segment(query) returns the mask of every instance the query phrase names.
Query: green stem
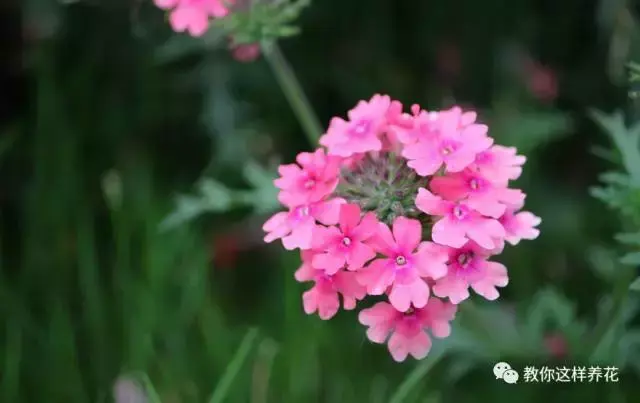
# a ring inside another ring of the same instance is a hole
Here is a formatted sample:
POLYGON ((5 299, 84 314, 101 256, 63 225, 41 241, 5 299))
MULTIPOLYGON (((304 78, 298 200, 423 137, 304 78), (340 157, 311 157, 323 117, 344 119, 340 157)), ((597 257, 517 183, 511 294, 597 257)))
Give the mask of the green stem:
POLYGON ((446 354, 446 348, 443 342, 434 346, 427 357, 423 361, 419 362, 400 385, 390 399, 388 403, 402 403, 410 394, 414 389, 427 374, 446 354))
POLYGON ((264 54, 283 92, 301 125, 308 140, 311 144, 316 144, 323 133, 323 129, 293 70, 280 50, 276 42, 263 45, 264 54))
POLYGON ((232 360, 227 367, 223 375, 210 398, 208 403, 221 403, 226 399, 231 387, 232 383, 237 377, 243 364, 247 359, 258 336, 258 329, 250 329, 241 342, 232 360))
POLYGON ((606 318, 598 324, 594 330, 591 342, 587 351, 589 353, 594 353, 600 346, 603 340, 609 332, 618 322, 624 310, 629 294, 629 288, 634 276, 634 271, 628 269, 625 273, 621 273, 613 291, 613 303, 610 311, 606 318))

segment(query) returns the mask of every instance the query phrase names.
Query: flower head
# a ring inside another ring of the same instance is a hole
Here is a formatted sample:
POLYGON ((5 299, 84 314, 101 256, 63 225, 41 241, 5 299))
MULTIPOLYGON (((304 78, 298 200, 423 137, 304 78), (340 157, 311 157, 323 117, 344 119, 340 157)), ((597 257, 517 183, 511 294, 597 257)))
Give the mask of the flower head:
POLYGON ((340 308, 355 309, 357 301, 367 302, 369 296, 386 299, 360 312, 359 319, 367 328, 368 338, 375 343, 386 343, 395 361, 402 361, 410 355, 419 359, 426 356, 431 346, 431 337, 447 337, 458 305, 469 298, 471 290, 488 300, 499 298, 499 289, 509 284, 506 266, 489 259, 501 252, 507 243, 513 245, 524 239, 536 239, 541 218, 522 210, 526 196, 521 190, 510 187, 510 182, 520 176, 526 157, 517 155, 516 149, 493 144, 486 125, 477 122, 478 114, 455 107, 442 111, 427 111, 414 104, 406 113, 401 103, 385 95, 376 95, 367 101, 361 101, 348 114, 348 119, 334 118, 319 143, 325 148, 299 154, 295 164, 281 165, 275 185, 280 189, 279 200, 287 210, 277 213, 264 224, 266 242, 281 238, 285 249, 301 249, 303 264, 296 273, 296 279, 315 283, 303 296, 303 309, 309 314, 317 312, 323 320, 333 317, 340 308))

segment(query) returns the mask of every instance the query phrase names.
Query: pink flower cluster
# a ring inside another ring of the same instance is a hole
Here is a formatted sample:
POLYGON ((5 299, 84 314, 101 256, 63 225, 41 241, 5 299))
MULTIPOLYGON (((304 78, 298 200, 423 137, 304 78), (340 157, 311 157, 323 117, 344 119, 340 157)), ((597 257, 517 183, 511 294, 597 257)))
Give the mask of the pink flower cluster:
POLYGON ((462 111, 459 107, 437 112, 427 112, 415 104, 407 114, 400 103, 382 95, 376 95, 368 101, 360 101, 348 114, 348 119, 335 117, 319 142, 324 148, 299 154, 295 164, 281 165, 275 186, 280 189, 279 200, 288 210, 273 215, 264 225, 266 243, 279 239, 287 250, 301 250, 302 265, 294 276, 299 282, 313 282, 313 286, 303 294, 303 308, 308 315, 317 312, 322 319, 331 319, 341 307, 350 311, 366 298, 380 301, 359 313, 359 321, 367 327, 367 336, 373 343, 386 343, 393 358, 401 362, 409 355, 421 359, 429 353, 432 338, 447 338, 459 303, 470 297, 469 289, 490 301, 499 297, 498 289, 508 284, 507 267, 489 259, 501 252, 506 243, 515 245, 522 239, 536 239, 541 218, 522 210, 525 197, 524 192, 509 187, 509 182, 520 177, 525 157, 517 155, 515 149, 494 144, 486 125, 476 122, 476 113, 462 111))
POLYGON ((233 4, 235 0, 154 0, 155 5, 164 10, 169 10, 169 22, 173 30, 177 32, 188 32, 191 36, 198 37, 203 35, 207 31, 211 19, 225 17, 229 12, 229 5, 233 4))

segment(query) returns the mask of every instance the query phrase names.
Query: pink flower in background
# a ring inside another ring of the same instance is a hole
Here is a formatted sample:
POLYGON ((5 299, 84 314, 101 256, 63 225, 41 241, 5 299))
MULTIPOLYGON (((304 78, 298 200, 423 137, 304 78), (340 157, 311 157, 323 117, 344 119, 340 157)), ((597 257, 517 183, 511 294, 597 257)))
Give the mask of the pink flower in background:
POLYGON ((261 46, 257 43, 250 43, 252 44, 231 45, 231 51, 234 59, 238 61, 246 63, 254 61, 260 57, 261 51, 261 46))
POLYGON ((568 353, 568 344, 563 334, 561 333, 552 333, 544 336, 544 344, 546 348, 548 353, 553 357, 557 359, 561 359, 566 357, 568 353))
POLYGON ((334 199, 326 201, 321 201, 299 206, 293 207, 287 212, 280 212, 273 215, 263 226, 263 230, 268 233, 263 240, 268 243, 281 238, 284 247, 288 250, 299 249, 303 250, 310 249, 312 245, 313 236, 317 222, 327 225, 334 225, 338 220, 340 205, 345 201, 341 199, 334 199))
POLYGON ((313 243, 318 245, 317 249, 323 252, 316 254, 313 260, 313 266, 318 269, 323 269, 329 275, 333 274, 346 265, 347 270, 354 271, 360 269, 364 264, 375 257, 375 251, 365 242, 377 233, 379 223, 374 213, 368 213, 361 219, 361 211, 359 206, 354 204, 342 204, 340 212, 339 227, 334 226, 323 228, 318 228, 315 234, 316 239, 313 243))
POLYGON ((148 403, 149 399, 144 387, 136 380, 130 376, 120 376, 118 378, 113 386, 113 397, 115 403, 148 403))
POLYGON ((329 155, 336 155, 344 157, 349 157, 356 153, 362 153, 372 151, 380 151, 382 148, 381 134, 386 127, 386 113, 391 102, 389 96, 375 95, 368 101, 360 101, 353 109, 348 112, 348 121, 337 117, 333 118, 327 133, 320 138, 320 144, 327 147, 329 155))
POLYGON ((169 22, 174 31, 179 32, 186 32, 195 37, 201 36, 208 30, 210 19, 224 17, 229 13, 229 9, 225 3, 233 3, 233 1, 219 0, 154 0, 157 7, 165 10, 169 10, 169 22))
POLYGON ((286 205, 295 206, 319 201, 332 193, 335 189, 339 180, 340 159, 335 157, 325 155, 324 150, 319 149, 312 153, 304 152, 299 154, 297 158, 297 164, 281 165, 278 170, 280 177, 274 181, 275 186, 281 190, 279 197, 279 201, 286 205))
POLYGON ((528 87, 531 93, 539 100, 546 103, 552 102, 557 98, 558 92, 558 86, 557 77, 555 73, 552 69, 548 68, 533 60, 529 60, 525 65, 525 72, 528 87))
POLYGON ((506 267, 500 263, 487 261, 490 253, 474 243, 470 242, 461 248, 457 249, 451 249, 447 275, 437 280, 432 289, 435 295, 442 298, 449 298, 451 303, 458 304, 469 297, 468 287, 470 287, 478 294, 489 300, 494 300, 500 297, 496 287, 505 287, 508 283, 508 279, 506 267))
POLYGON ((471 207, 467 201, 454 202, 443 199, 425 189, 420 188, 416 200, 416 205, 418 209, 430 215, 443 217, 434 224, 432 231, 432 238, 437 243, 456 248, 462 247, 468 240, 472 240, 487 249, 494 249, 500 243, 495 240, 505 236, 505 231, 499 221, 494 218, 485 217, 471 207))
POLYGON ((457 306, 432 298, 424 308, 412 308, 406 312, 399 312, 391 304, 384 302, 379 302, 372 307, 361 311, 359 315, 359 322, 368 327, 367 336, 372 342, 380 344, 387 342, 389 351, 395 361, 402 362, 410 355, 417 359, 421 359, 427 356, 432 344, 427 329, 435 338, 444 338, 448 336, 451 330, 449 322, 454 319, 457 306))
POLYGON ((344 309, 349 310, 354 309, 356 305, 356 301, 362 299, 366 294, 365 289, 355 280, 355 273, 342 270, 335 272, 329 276, 324 269, 316 269, 311 265, 314 255, 312 251, 304 251, 302 254, 302 264, 295 274, 296 281, 305 282, 314 281, 314 286, 303 294, 303 306, 305 313, 310 314, 317 312, 322 320, 328 320, 336 314, 340 306, 340 302, 339 297, 342 296, 344 309))
POLYGON ((420 242, 422 237, 422 227, 419 221, 398 216, 393 224, 393 233, 386 224, 380 222, 377 237, 371 240, 375 250, 385 256, 370 263, 368 267, 358 273, 358 280, 367 287, 367 292, 372 295, 381 295, 390 287, 389 299, 392 305, 400 311, 406 311, 411 305, 420 308, 426 305, 430 294, 428 285, 423 277, 434 279, 442 277, 446 272, 446 251, 442 248, 429 242, 420 242))
POLYGON ((335 117, 319 142, 326 150, 299 154, 297 164, 281 165, 275 185, 280 189, 279 201, 289 210, 275 214, 264 225, 266 242, 281 238, 285 249, 302 249, 303 266, 295 273, 298 281, 314 281, 314 286, 303 294, 303 308, 307 314, 318 312, 322 319, 333 317, 341 307, 354 309, 357 301, 373 296, 387 299, 359 312, 359 321, 368 327, 367 336, 373 343, 387 343, 394 361, 403 361, 410 355, 419 359, 427 356, 432 342, 428 332, 435 337, 448 337, 457 305, 470 297, 469 289, 488 300, 499 298, 499 288, 509 284, 506 266, 487 259, 502 252, 506 244, 516 244, 522 239, 533 239, 538 236, 540 219, 531 213, 520 211, 527 196, 520 190, 511 188, 509 182, 519 177, 526 157, 517 155, 516 148, 494 145, 487 126, 476 122, 477 114, 456 106, 443 111, 427 111, 415 104, 406 113, 401 103, 385 95, 375 95, 368 101, 361 101, 348 114, 348 120, 335 117))

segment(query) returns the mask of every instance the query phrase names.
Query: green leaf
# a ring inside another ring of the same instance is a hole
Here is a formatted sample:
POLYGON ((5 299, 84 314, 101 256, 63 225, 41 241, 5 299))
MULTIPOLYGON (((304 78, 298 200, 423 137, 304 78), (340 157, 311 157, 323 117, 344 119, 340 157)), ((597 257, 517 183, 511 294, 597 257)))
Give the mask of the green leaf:
POLYGON ((625 233, 617 234, 614 238, 619 242, 624 244, 635 245, 640 245, 640 232, 636 232, 634 233, 625 233))
POLYGON ((640 188, 640 122, 629 129, 626 125, 621 111, 617 111, 610 115, 608 115, 596 110, 591 110, 591 116, 611 138, 616 148, 621 155, 623 164, 626 170, 629 174, 633 185, 640 188))
POLYGON ((587 255, 594 271, 602 280, 611 281, 615 276, 619 262, 619 257, 613 250, 597 245, 595 245, 587 250, 587 255))
POLYGON ((278 190, 274 185, 274 181, 277 177, 275 171, 266 170, 254 161, 249 161, 244 167, 243 172, 245 179, 255 188, 250 191, 244 192, 239 197, 243 202, 253 207, 255 214, 263 214, 270 213, 281 208, 277 198, 278 190))
POLYGON ((640 252, 632 252, 623 256, 620 260, 621 264, 629 265, 633 266, 640 265, 640 252))
POLYGON ((225 38, 229 34, 229 30, 227 21, 220 20, 216 20, 216 23, 211 24, 206 33, 200 38, 195 38, 185 34, 176 34, 171 36, 169 40, 155 51, 155 57, 157 62, 161 64, 171 63, 193 54, 202 53, 218 48, 223 43, 225 38))
POLYGON ((629 288, 630 290, 640 292, 640 276, 639 276, 632 282, 629 288))
POLYGON ((501 142, 518 148, 519 153, 523 154, 527 154, 536 148, 542 145, 567 134, 572 122, 566 114, 558 112, 526 112, 506 110, 502 111, 496 110, 492 120, 492 131, 501 142))
POLYGON ((229 393, 230 388, 234 380, 237 378, 242 366, 248 358, 254 344, 258 336, 258 329, 252 329, 247 332, 238 349, 234 357, 228 366, 210 398, 208 403, 222 403, 229 393))

